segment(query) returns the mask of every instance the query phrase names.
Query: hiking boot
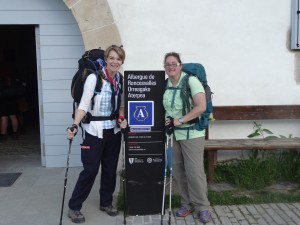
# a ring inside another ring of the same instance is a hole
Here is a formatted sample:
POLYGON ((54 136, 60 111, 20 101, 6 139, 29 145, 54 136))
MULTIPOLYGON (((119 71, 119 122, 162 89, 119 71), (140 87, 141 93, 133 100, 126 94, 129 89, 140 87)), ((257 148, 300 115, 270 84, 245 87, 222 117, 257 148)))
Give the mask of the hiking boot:
POLYGON ((184 204, 181 204, 180 208, 176 211, 176 216, 179 217, 185 217, 189 215, 193 212, 193 208, 190 207, 184 204))
POLYGON ((109 206, 105 206, 107 207, 101 206, 100 205, 100 210, 103 211, 105 211, 108 215, 113 216, 117 216, 119 214, 118 210, 111 205, 109 206))
POLYGON ((78 210, 75 210, 69 209, 68 216, 72 221, 72 222, 77 223, 83 223, 85 222, 85 218, 82 213, 78 210))
POLYGON ((201 223, 208 223, 210 220, 210 212, 207 210, 201 210, 203 211, 199 211, 199 218, 201 223))

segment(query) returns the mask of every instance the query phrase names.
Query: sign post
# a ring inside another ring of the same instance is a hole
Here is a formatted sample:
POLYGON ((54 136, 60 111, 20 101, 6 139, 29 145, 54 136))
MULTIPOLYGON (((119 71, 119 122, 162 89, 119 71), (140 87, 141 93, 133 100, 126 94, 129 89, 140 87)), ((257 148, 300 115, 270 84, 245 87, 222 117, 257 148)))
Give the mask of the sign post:
POLYGON ((164 159, 165 138, 164 125, 164 110, 162 101, 165 88, 165 71, 125 71, 124 85, 126 110, 125 112, 128 119, 129 126, 129 130, 125 146, 125 157, 126 179, 125 185, 126 209, 126 214, 133 215, 142 215, 157 214, 161 212, 162 197, 163 193, 164 159))

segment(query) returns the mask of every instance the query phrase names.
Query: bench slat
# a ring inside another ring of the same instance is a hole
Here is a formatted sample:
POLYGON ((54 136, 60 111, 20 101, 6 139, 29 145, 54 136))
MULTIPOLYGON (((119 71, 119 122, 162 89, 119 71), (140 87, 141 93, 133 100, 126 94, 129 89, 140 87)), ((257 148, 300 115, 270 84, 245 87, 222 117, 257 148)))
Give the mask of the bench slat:
POLYGON ((300 105, 247 105, 243 106, 214 106, 213 112, 215 120, 255 120, 278 119, 300 119, 300 105))
POLYGON ((215 139, 205 140, 205 150, 254 150, 259 149, 263 150, 282 149, 295 149, 299 148, 300 150, 300 138, 280 138, 276 139, 215 139))

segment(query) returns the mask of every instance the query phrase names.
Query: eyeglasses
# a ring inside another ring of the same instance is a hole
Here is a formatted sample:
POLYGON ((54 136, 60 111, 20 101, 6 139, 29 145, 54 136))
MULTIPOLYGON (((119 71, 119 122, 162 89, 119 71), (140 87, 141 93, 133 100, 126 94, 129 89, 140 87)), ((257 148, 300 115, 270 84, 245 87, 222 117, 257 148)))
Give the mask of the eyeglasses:
POLYGON ((178 63, 174 63, 172 64, 166 64, 165 63, 164 68, 168 69, 171 68, 176 68, 182 64, 178 63))

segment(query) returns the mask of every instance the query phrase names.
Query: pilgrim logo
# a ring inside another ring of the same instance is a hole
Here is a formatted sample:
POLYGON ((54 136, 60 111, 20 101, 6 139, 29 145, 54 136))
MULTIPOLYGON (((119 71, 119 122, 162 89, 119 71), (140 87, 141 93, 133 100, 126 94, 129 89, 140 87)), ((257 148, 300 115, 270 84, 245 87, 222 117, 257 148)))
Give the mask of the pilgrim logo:
POLYGON ((148 113, 146 109, 146 106, 137 106, 135 111, 134 114, 134 118, 138 121, 145 121, 148 117, 148 113))
POLYGON ((134 160, 134 158, 129 158, 129 163, 132 164, 133 164, 134 160))
POLYGON ((128 112, 129 118, 128 116, 129 121, 128 121, 131 127, 138 126, 149 127, 154 126, 154 101, 128 101, 128 112))

